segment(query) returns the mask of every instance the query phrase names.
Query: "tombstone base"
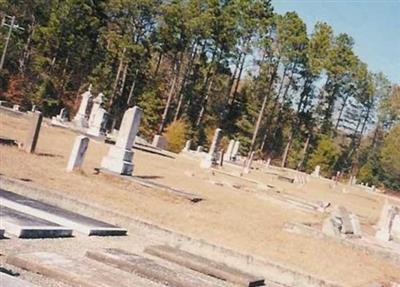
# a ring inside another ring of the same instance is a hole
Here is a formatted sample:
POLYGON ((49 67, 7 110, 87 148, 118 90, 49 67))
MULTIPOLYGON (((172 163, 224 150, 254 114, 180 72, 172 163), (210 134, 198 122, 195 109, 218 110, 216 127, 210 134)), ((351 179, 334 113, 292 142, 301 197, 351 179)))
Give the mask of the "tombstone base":
POLYGON ((389 232, 386 230, 380 230, 376 233, 375 238, 381 241, 383 241, 387 242, 391 240, 391 236, 389 232))
POLYGON ((214 162, 212 156, 209 154, 207 154, 202 160, 200 166, 202 168, 211 168, 214 164, 214 162))
POLYGON ((77 114, 73 120, 74 121, 72 121, 74 125, 80 127, 84 128, 88 128, 88 122, 86 118, 87 117, 82 116, 78 114, 77 114))
POLYGON ((133 170, 134 166, 132 162, 133 155, 133 151, 125 150, 115 146, 112 146, 109 151, 108 155, 103 158, 101 163, 101 167, 109 171, 117 173, 123 175, 132 175, 133 170))

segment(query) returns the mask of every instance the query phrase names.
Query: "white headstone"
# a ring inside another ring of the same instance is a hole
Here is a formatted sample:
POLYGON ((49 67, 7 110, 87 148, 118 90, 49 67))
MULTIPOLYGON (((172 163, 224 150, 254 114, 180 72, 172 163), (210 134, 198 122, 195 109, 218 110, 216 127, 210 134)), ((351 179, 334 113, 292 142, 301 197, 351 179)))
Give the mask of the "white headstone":
POLYGON ((267 169, 270 167, 271 158, 268 158, 265 166, 267 169))
POLYGON ((389 205, 386 203, 383 209, 378 225, 378 230, 375 236, 378 239, 384 241, 389 241, 393 238, 392 233, 393 225, 395 217, 399 215, 400 214, 400 210, 397 206, 391 205, 389 205))
POLYGON ((93 100, 93 102, 90 114, 88 124, 90 128, 93 125, 95 125, 95 120, 97 113, 98 110, 100 109, 103 102, 104 93, 99 93, 97 97, 93 100))
POLYGON ((246 164, 244 169, 244 173, 249 173, 251 169, 253 159, 254 155, 254 153, 256 152, 252 151, 249 157, 246 161, 246 164))
POLYGON ((84 160, 85 154, 87 150, 89 142, 89 138, 85 136, 81 135, 77 136, 72 150, 70 156, 66 170, 69 172, 76 170, 81 168, 82 165, 84 160))
POLYGON ((228 146, 224 157, 226 161, 230 161, 232 157, 233 147, 234 149, 235 140, 231 139, 228 146))
POLYGON ((92 123, 87 131, 87 134, 95 136, 101 136, 103 133, 102 129, 106 114, 107 114, 106 110, 100 107, 99 107, 92 121, 92 123))
POLYGON ((218 159, 218 154, 217 150, 220 143, 221 138, 221 134, 222 130, 219 128, 218 127, 215 131, 211 146, 210 147, 209 151, 205 157, 201 162, 201 167, 204 168, 208 168, 217 163, 218 159))
POLYGON ((320 165, 317 165, 315 168, 315 169, 311 175, 315 177, 319 177, 320 175, 320 165))
POLYGON ((237 139, 237 141, 235 141, 231 155, 231 159, 232 161, 236 161, 240 145, 240 143, 237 139))
POLYGON ((13 106, 13 110, 15 111, 19 111, 20 110, 20 106, 18 104, 14 104, 13 106))
POLYGON ((115 145, 110 147, 108 154, 103 159, 101 163, 101 167, 105 169, 119 174, 126 175, 132 175, 134 167, 132 160, 133 160, 133 153, 132 149, 134 141, 140 125, 140 121, 142 114, 142 110, 136 106, 127 110, 124 115, 115 145))
POLYGON ((203 151, 203 147, 202 146, 198 146, 196 150, 198 153, 204 152, 203 151))
POLYGON ((79 109, 76 115, 75 116, 73 121, 77 126, 86 128, 87 126, 88 128, 88 120, 86 112, 88 105, 88 103, 92 95, 89 87, 89 90, 82 94, 82 98, 80 104, 79 109))
POLYGON ((187 140, 185 144, 185 146, 183 150, 181 151, 187 151, 185 152, 190 151, 191 145, 192 140, 191 142, 191 140, 187 140))
POLYGON ((36 112, 37 107, 35 106, 37 105, 32 105, 31 112, 36 112))

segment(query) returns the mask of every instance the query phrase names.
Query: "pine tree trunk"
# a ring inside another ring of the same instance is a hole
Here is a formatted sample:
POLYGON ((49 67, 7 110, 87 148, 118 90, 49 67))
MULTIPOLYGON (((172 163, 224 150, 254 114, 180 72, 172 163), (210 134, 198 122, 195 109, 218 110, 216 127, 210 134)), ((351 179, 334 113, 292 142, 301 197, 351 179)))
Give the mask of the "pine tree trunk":
POLYGON ((124 48, 121 56, 117 72, 116 77, 114 81, 113 88, 112 87, 112 92, 109 104, 110 109, 111 108, 113 104, 115 95, 118 85, 123 67, 124 55, 125 57, 126 48, 124 48))
POLYGON ((311 135, 310 133, 307 137, 307 139, 304 146, 302 154, 302 158, 300 162, 298 163, 297 170, 301 170, 303 168, 304 162, 306 157, 309 144, 311 136, 311 135))
POLYGON ((286 165, 287 157, 292 143, 293 137, 293 133, 292 131, 289 137, 288 142, 285 148, 281 164, 281 167, 285 167, 286 165))
POLYGON ((127 106, 129 107, 131 104, 133 96, 133 92, 135 88, 138 74, 138 69, 136 69, 135 76, 135 77, 132 82, 129 94, 127 101, 127 106))
POLYGON ((178 95, 179 98, 176 110, 174 117, 174 121, 175 121, 179 118, 183 102, 183 94, 189 75, 191 72, 192 67, 195 59, 197 55, 197 48, 198 42, 196 41, 193 45, 189 61, 186 66, 183 79, 179 90, 178 95))

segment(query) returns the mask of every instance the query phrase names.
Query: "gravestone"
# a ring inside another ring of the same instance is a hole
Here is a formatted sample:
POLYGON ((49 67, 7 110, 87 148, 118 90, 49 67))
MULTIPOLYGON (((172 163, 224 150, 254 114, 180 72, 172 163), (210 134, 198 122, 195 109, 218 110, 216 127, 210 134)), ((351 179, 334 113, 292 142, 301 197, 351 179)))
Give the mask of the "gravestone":
POLYGON ((64 237, 68 237, 72 236, 72 229, 64 227, 58 224, 45 219, 30 215, 30 214, 18 211, 7 207, 3 205, 0 205, 0 213, 1 223, 5 228, 6 232, 16 236, 19 238, 47 238, 64 237))
POLYGON ((240 142, 239 141, 235 141, 231 155, 231 159, 232 161, 236 161, 240 145, 240 142))
POLYGON ((270 167, 271 158, 268 158, 265 166, 267 169, 270 167))
POLYGON ((13 106, 13 110, 15 111, 19 111, 20 110, 20 106, 18 104, 14 104, 13 106))
POLYGON ((32 118, 30 130, 27 138, 25 142, 24 147, 25 151, 29 153, 34 153, 37 143, 39 136, 42 120, 43 116, 42 116, 41 112, 34 112, 36 113, 32 113, 32 118))
POLYGON ((98 117, 98 112, 101 107, 103 100, 104 95, 103 93, 99 93, 97 97, 93 100, 92 105, 91 111, 89 116, 89 120, 88 122, 89 128, 93 126, 97 126, 99 124, 95 122, 95 118, 98 117))
POLYGON ((66 108, 62 108, 57 116, 53 116, 51 122, 51 124, 57 126, 61 126, 66 127, 65 123, 68 121, 68 112, 66 108))
POLYGON ((198 146, 196 150, 197 153, 199 153, 203 152, 203 147, 202 146, 198 146))
POLYGON ((393 233, 392 235, 393 229, 394 221, 397 216, 400 215, 400 208, 397 206, 389 204, 386 202, 383 208, 380 219, 378 223, 378 230, 375 236, 378 240, 385 241, 389 241, 393 239, 393 233))
POLYGON ((250 172, 251 168, 254 155, 254 153, 256 152, 252 151, 249 157, 246 162, 245 168, 244 169, 244 173, 248 173, 247 174, 250 172))
POLYGON ((100 107, 98 107, 96 113, 88 130, 87 129, 87 134, 98 137, 104 134, 103 129, 105 118, 107 113, 106 110, 100 107))
POLYGON ((229 161, 232 159, 232 154, 235 142, 236 141, 232 139, 231 141, 230 139, 230 141, 225 154, 224 160, 229 161))
POLYGON ((32 105, 31 112, 36 112, 37 108, 36 105, 32 105))
POLYGON ((167 149, 168 145, 168 143, 165 137, 161 135, 155 135, 152 142, 152 146, 159 148, 164 150, 167 149))
POLYGON ((215 131, 211 146, 210 147, 209 151, 203 160, 202 159, 201 166, 203 168, 209 168, 213 165, 217 164, 218 158, 218 148, 220 143, 222 132, 223 131, 219 128, 218 127, 215 131))
POLYGON ((355 214, 348 212, 343 206, 337 206, 331 213, 329 217, 324 220, 322 230, 326 234, 332 236, 354 236, 361 237, 361 231, 359 222, 358 218, 355 214))
POLYGON ((82 98, 80 104, 79 109, 73 120, 76 126, 84 128, 87 128, 88 126, 88 120, 86 112, 87 112, 88 104, 92 96, 91 91, 91 86, 90 84, 88 91, 87 91, 81 95, 82 98))
POLYGON ((84 160, 85 154, 87 150, 89 142, 89 138, 85 136, 81 135, 77 137, 76 138, 76 139, 72 150, 70 156, 66 171, 70 172, 81 168, 82 165, 84 160))
POLYGON ((132 175, 133 170, 134 166, 132 161, 134 153, 132 149, 135 138, 139 128, 142 111, 139 107, 136 106, 127 110, 124 115, 115 145, 110 147, 108 154, 103 159, 101 163, 101 167, 107 170, 123 175, 132 175))
POLYGON ((185 146, 182 151, 185 152, 191 151, 190 150, 192 141, 191 140, 187 140, 185 144, 185 146))
POLYGON ((320 175, 320 167, 318 164, 315 168, 315 170, 313 171, 311 175, 315 177, 319 177, 320 175))

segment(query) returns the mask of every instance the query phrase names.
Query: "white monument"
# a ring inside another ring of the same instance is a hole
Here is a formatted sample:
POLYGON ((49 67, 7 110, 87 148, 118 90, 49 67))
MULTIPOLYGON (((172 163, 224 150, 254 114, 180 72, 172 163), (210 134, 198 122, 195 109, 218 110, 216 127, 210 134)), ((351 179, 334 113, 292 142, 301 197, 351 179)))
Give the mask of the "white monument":
POLYGON ((134 166, 132 161, 134 152, 132 150, 135 138, 139 128, 142 111, 139 107, 136 106, 127 110, 124 115, 115 145, 110 147, 108 154, 103 158, 101 163, 101 167, 112 172, 124 175, 132 175, 133 170, 134 166))
POLYGON ((235 140, 231 139, 233 140, 230 140, 229 144, 226 151, 224 158, 225 161, 230 161, 232 158, 232 154, 235 142, 235 140))
POLYGON ((85 136, 81 135, 77 136, 72 150, 70 156, 66 170, 69 172, 79 169, 80 169, 83 163, 86 151, 88 147, 89 142, 89 138, 85 136))
POLYGON ((74 124, 78 126, 78 127, 87 128, 88 126, 88 119, 86 113, 89 101, 90 100, 92 96, 91 91, 91 85, 90 85, 88 90, 84 93, 83 93, 81 97, 82 97, 80 104, 79 109, 73 120, 74 124))
POLYGON ((239 141, 235 141, 231 155, 231 159, 232 161, 236 161, 240 145, 240 142, 239 141))
POLYGON ((100 109, 103 102, 104 95, 103 93, 99 93, 97 97, 93 100, 93 102, 88 122, 89 127, 92 127, 90 126, 94 125, 95 118, 97 114, 97 111, 100 109))
POLYGON ((320 165, 317 165, 315 168, 315 169, 312 173, 311 175, 315 177, 319 177, 320 175, 320 165))
POLYGON ((396 228, 395 220, 399 215, 400 217, 400 209, 398 206, 392 205, 390 204, 386 201, 381 213, 381 215, 377 226, 378 230, 375 236, 378 240, 385 241, 389 241, 393 239, 393 226, 394 224, 396 228))
POLYGON ((211 146, 210 147, 209 151, 206 155, 204 159, 201 161, 201 165, 199 165, 203 168, 210 168, 211 166, 216 164, 218 160, 218 154, 217 150, 219 146, 221 138, 222 130, 219 128, 218 127, 215 131, 211 146))
POLYGON ((192 140, 187 140, 185 144, 185 146, 182 151, 185 152, 189 152, 191 147, 192 140))
POLYGON ((96 137, 103 135, 103 130, 102 132, 103 124, 104 120, 107 113, 106 110, 100 107, 98 107, 96 113, 93 118, 92 122, 87 131, 87 134, 94 136, 98 136, 96 137))

